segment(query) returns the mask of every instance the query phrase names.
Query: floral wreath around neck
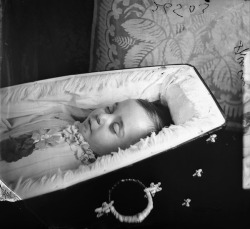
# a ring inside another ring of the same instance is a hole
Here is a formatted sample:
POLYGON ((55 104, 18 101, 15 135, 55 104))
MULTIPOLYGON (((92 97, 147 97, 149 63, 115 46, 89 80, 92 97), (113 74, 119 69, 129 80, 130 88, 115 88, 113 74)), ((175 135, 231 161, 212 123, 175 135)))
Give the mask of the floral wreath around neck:
POLYGON ((96 157, 90 146, 79 131, 79 127, 80 123, 81 122, 77 121, 72 125, 68 126, 67 128, 63 130, 63 136, 65 140, 71 147, 72 151, 74 151, 76 159, 80 160, 82 163, 83 164, 87 165, 96 161, 96 157), (78 146, 80 146, 81 150, 79 152, 78 148, 79 150, 78 146))
POLYGON ((133 179, 123 179, 119 181, 109 190, 109 203, 105 202, 103 203, 101 207, 95 209, 96 214, 97 212, 97 217, 101 217, 105 212, 107 215, 110 211, 120 222, 131 223, 139 223, 143 221, 149 214, 153 208, 153 201, 152 197, 154 196, 156 192, 160 191, 163 189, 159 186, 161 185, 160 181, 158 184, 151 183, 149 188, 148 186, 148 189, 141 181, 133 179), (145 197, 148 199, 148 203, 146 208, 142 211, 134 215, 128 216, 123 215, 118 212, 117 211, 114 206, 114 202, 111 197, 112 192, 118 185, 122 183, 123 182, 134 182, 138 184, 143 188, 145 193, 145 197))

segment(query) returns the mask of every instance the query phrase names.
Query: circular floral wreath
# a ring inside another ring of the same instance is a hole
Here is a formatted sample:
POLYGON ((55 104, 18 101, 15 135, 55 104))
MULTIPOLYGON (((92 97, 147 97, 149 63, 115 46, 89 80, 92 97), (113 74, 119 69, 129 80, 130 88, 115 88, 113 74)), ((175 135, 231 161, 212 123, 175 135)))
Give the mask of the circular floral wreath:
POLYGON ((149 214, 153 208, 153 201, 152 197, 154 196, 156 192, 160 191, 163 189, 159 186, 161 185, 160 181, 158 184, 151 183, 149 188, 148 186, 148 189, 141 181, 134 179, 123 179, 119 181, 109 190, 109 203, 105 202, 103 203, 101 207, 100 207, 94 210, 97 214, 98 212, 97 217, 101 217, 104 213, 108 214, 110 211, 120 222, 133 223, 139 223, 143 221, 149 214), (146 208, 142 211, 134 215, 128 216, 123 215, 118 212, 115 208, 114 206, 114 202, 111 197, 112 192, 118 185, 122 183, 123 182, 133 182, 138 184, 143 188, 145 193, 148 200, 148 203, 146 208))

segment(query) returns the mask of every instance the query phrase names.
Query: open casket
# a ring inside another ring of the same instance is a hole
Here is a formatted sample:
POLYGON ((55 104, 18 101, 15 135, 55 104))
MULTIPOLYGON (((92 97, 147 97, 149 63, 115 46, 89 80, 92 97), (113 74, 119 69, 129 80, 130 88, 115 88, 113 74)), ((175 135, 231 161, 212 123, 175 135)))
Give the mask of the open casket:
POLYGON ((166 66, 162 66, 100 72, 66 76, 45 80, 0 89, 1 101, 1 131, 7 131, 3 120, 14 116, 16 117, 34 113, 35 114, 54 106, 57 102, 87 109, 92 109, 116 102, 122 101, 129 98, 138 98, 147 99, 150 101, 160 100, 162 104, 166 104, 169 108, 174 124, 168 127, 163 128, 157 135, 153 133, 151 136, 141 140, 126 150, 120 150, 111 154, 100 157, 93 163, 89 165, 80 165, 77 169, 61 170, 59 167, 56 173, 34 178, 22 179, 21 174, 19 179, 14 183, 8 184, 5 180, 1 178, 1 190, 5 188, 4 195, 0 198, 12 201, 33 197, 66 188, 71 186, 116 170, 142 160, 177 147, 200 137, 210 134, 214 131, 224 126, 226 122, 225 117, 217 102, 194 67, 187 65, 170 65, 166 66))

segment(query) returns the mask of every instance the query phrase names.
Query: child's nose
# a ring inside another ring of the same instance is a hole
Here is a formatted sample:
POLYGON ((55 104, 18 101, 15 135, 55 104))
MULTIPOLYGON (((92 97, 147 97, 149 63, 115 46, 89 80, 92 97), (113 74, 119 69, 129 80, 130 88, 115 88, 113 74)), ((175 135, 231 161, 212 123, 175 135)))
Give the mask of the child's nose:
POLYGON ((102 113, 103 114, 99 114, 97 117, 97 121, 100 125, 106 123, 106 122, 110 122, 112 118, 112 114, 102 113))

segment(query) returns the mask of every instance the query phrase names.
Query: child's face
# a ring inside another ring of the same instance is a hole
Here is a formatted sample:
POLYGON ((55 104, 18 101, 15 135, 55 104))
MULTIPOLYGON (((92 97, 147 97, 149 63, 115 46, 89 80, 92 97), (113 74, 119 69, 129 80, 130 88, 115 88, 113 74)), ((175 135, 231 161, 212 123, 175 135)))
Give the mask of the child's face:
POLYGON ((99 108, 91 112, 87 118, 82 124, 80 131, 85 139, 89 144, 91 149, 98 155, 102 155, 117 151, 119 146, 122 149, 129 147, 135 141, 137 141, 146 136, 150 130, 153 126, 153 123, 148 116, 146 111, 134 100, 130 99, 112 105, 105 108, 99 108))

